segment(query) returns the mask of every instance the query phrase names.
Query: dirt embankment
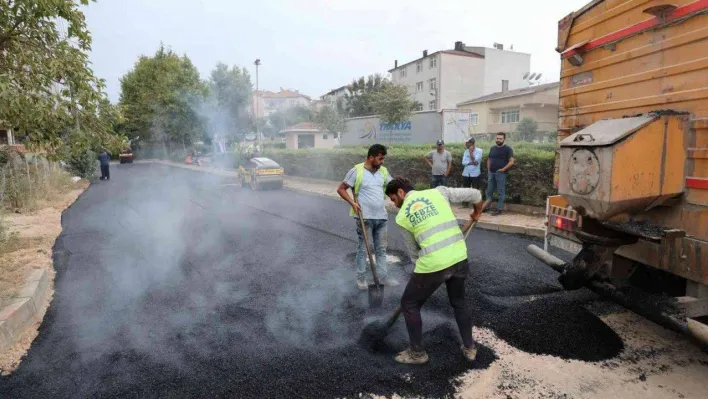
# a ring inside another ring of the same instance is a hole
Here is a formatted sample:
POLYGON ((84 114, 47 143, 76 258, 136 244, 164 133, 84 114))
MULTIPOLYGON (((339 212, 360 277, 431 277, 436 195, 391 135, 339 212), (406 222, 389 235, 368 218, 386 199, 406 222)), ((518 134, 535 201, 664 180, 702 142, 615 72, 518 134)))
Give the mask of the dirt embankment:
MULTIPOLYGON (((62 230, 61 221, 61 216, 64 210, 69 207, 88 186, 88 182, 82 180, 75 184, 72 189, 49 200, 41 201, 34 212, 5 214, 2 220, 3 226, 7 234, 0 249, 0 309, 14 302, 25 284, 28 276, 35 270, 48 269, 50 278, 49 299, 53 294, 53 285, 54 271, 52 265, 52 246, 62 230)), ((38 322, 23 332, 21 336, 17 338, 14 344, 0 351, 0 369, 4 375, 15 369, 37 335, 38 322)), ((45 306, 50 305, 48 300, 45 306)))

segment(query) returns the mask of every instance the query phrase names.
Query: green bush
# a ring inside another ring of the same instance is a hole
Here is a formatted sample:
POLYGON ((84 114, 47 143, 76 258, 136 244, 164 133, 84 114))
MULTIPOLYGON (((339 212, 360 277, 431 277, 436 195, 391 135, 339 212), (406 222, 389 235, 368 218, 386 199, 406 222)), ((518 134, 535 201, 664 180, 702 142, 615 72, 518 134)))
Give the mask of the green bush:
MULTIPOLYGON (((518 146, 512 143, 515 152, 516 166, 510 171, 507 186, 507 202, 541 206, 545 205, 546 197, 555 194, 556 190, 553 186, 553 177, 555 153, 555 147, 528 143, 518 146)), ((279 163, 288 175, 340 181, 352 166, 364 160, 368 146, 357 146, 355 147, 343 147, 331 150, 316 149, 298 150, 267 150, 264 155, 279 163)), ((430 179, 430 168, 422 158, 433 148, 426 145, 389 146, 385 164, 392 175, 406 177, 419 187, 426 187, 430 179)), ((453 157, 453 167, 449 181, 450 186, 461 187, 463 183, 461 162, 464 149, 463 145, 454 144, 447 147, 453 157)), ((482 144, 484 152, 482 163, 482 176, 485 186, 487 178, 486 161, 490 145, 482 144)))
POLYGON ((95 174, 97 167, 97 154, 89 149, 81 153, 71 155, 67 160, 68 170, 75 176, 87 179, 91 179, 95 174))

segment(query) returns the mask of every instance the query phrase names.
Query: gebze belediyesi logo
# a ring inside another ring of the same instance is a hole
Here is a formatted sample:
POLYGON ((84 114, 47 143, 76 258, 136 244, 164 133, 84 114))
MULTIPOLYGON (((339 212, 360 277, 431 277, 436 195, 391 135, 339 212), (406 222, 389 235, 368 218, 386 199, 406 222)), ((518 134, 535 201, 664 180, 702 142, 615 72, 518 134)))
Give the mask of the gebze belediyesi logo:
POLYGON ((435 206, 428 200, 424 198, 417 198, 412 200, 406 208, 405 214, 409 221, 413 227, 431 217, 439 215, 435 206))

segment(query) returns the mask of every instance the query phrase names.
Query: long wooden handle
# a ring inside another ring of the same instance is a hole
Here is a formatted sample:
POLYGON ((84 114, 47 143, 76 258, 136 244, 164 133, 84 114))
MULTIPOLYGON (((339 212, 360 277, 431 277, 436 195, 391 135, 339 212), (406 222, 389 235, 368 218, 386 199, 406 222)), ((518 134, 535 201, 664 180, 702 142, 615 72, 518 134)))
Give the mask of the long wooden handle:
POLYGON ((464 233, 464 239, 466 240, 469 234, 473 229, 477 223, 477 221, 470 221, 467 225, 469 226, 464 233))
MULTIPOLYGON (((367 231, 360 207, 358 208, 357 213, 359 219, 366 248, 369 259, 370 264, 375 285, 378 287, 380 284, 378 277, 374 260, 372 254, 371 249, 369 244, 367 231)), ((354 194, 354 200, 357 205, 359 205, 358 200, 356 194, 354 194)))

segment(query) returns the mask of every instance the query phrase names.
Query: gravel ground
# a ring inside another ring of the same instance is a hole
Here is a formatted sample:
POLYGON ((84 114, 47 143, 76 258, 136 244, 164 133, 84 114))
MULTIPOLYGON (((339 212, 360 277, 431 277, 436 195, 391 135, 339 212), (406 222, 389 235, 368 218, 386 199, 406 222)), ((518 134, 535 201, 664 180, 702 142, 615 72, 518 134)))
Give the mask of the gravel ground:
MULTIPOLYGON (((464 363, 459 348, 459 338, 443 288, 424 306, 425 341, 432 363, 419 367, 396 366, 390 355, 406 346, 405 326, 399 320, 379 353, 369 353, 355 344, 362 327, 374 319, 387 317, 399 298, 404 286, 387 289, 385 306, 375 312, 367 308, 366 295, 356 290, 351 259, 355 244, 355 222, 342 202, 284 191, 254 193, 234 187, 232 181, 193 171, 137 164, 113 167, 111 181, 96 183, 63 215, 63 232, 55 247, 56 294, 28 356, 14 374, 0 379, 0 397, 193 397, 216 396, 241 397, 357 397, 361 394, 443 397, 465 389, 471 378, 498 369, 500 378, 515 385, 493 388, 510 396, 523 389, 525 377, 512 378, 515 370, 501 367, 513 349, 572 362, 610 361, 622 353, 623 341, 595 315, 579 306, 596 297, 584 290, 571 293, 560 292, 555 273, 526 254, 524 248, 535 240, 479 230, 469 235, 471 267, 467 295, 475 323, 475 335, 482 344, 476 363, 464 363), (509 345, 487 338, 492 331, 509 345)), ((389 247, 396 256, 403 250, 400 231, 390 222, 389 247)), ((394 275, 404 281, 412 266, 401 264, 391 266, 394 275)))

